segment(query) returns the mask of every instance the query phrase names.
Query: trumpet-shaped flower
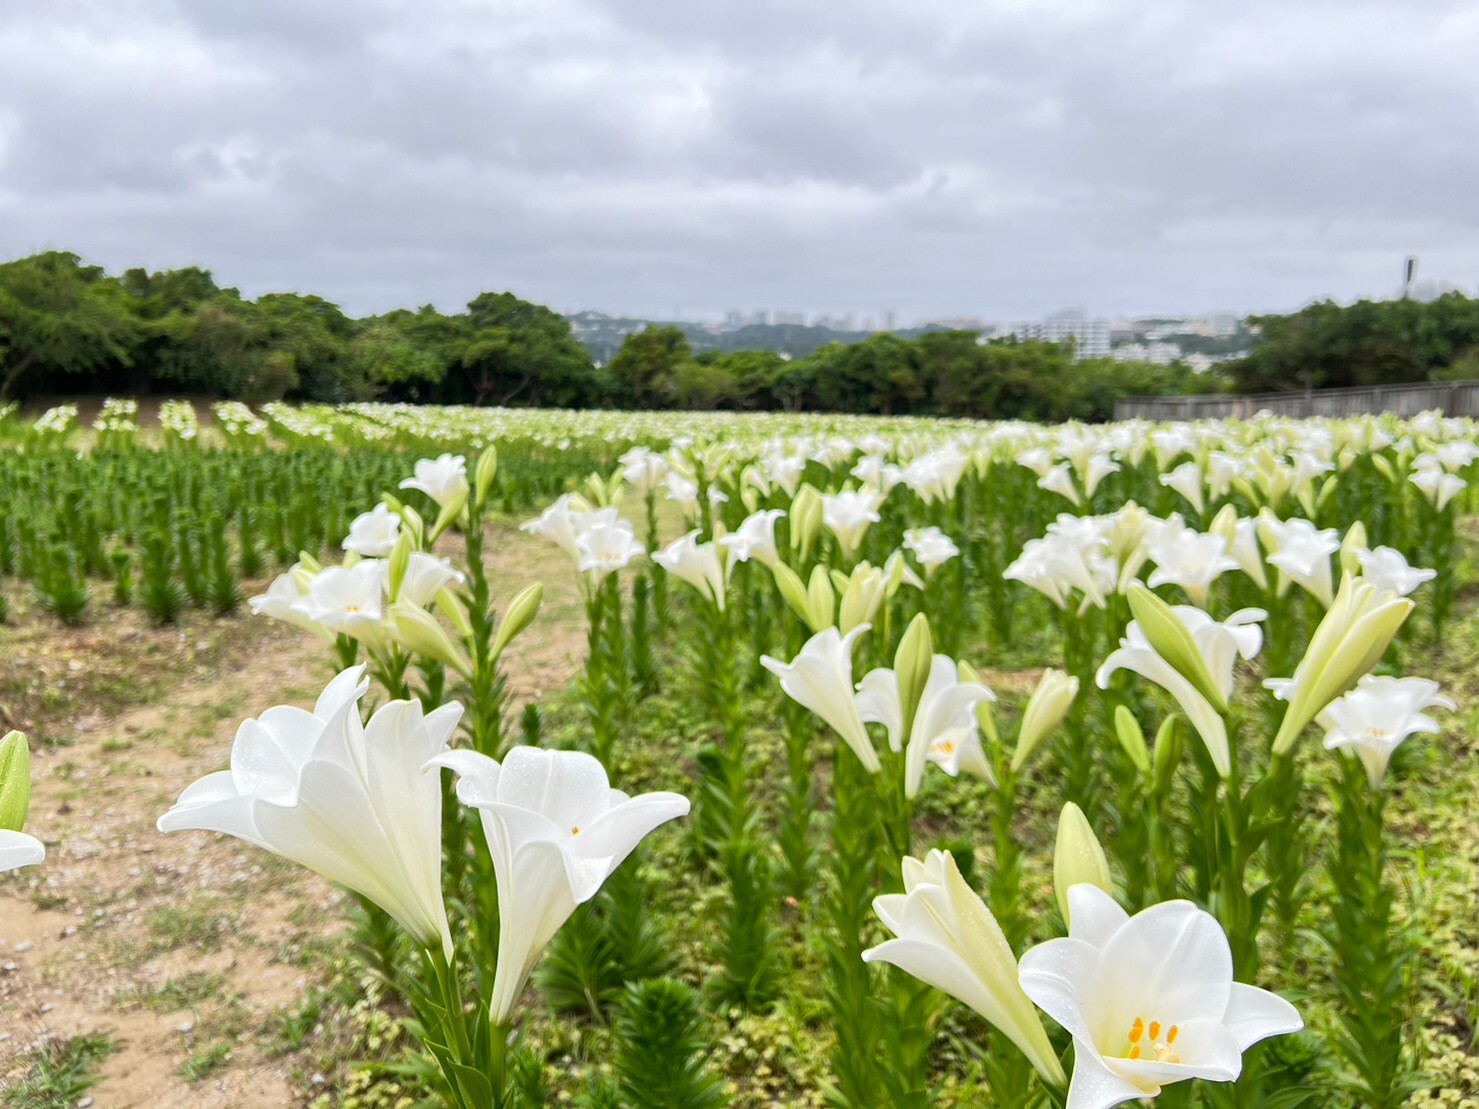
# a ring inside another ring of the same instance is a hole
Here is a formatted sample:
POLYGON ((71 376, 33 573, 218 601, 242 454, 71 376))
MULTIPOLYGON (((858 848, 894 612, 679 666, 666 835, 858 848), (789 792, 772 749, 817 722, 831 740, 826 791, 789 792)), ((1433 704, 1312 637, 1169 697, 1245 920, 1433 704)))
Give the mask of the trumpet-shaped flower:
POLYGON ((458 774, 457 793, 463 804, 479 809, 495 872, 499 912, 499 948, 490 1008, 493 1025, 507 1026, 530 973, 545 947, 578 906, 590 899, 647 834, 663 823, 688 814, 689 799, 675 793, 655 792, 633 797, 610 787, 606 771, 596 759, 584 753, 519 746, 511 749, 501 764, 473 750, 450 750, 429 760, 428 765, 449 768, 458 774))
POLYGON ((1417 469, 1411 474, 1409 479, 1440 512, 1468 485, 1464 480, 1439 468, 1417 469))
POLYGON ((1317 529, 1307 520, 1295 518, 1283 522, 1266 512, 1260 519, 1260 535, 1270 552, 1266 560, 1276 567, 1288 578, 1312 594, 1328 608, 1333 598, 1333 586, 1331 558, 1340 548, 1340 535, 1335 529, 1317 529))
POLYGON ((856 700, 858 713, 863 721, 885 725, 893 751, 905 750, 905 793, 911 798, 917 795, 926 763, 933 760, 947 767, 954 755, 966 750, 967 768, 979 774, 985 764, 984 753, 975 758, 969 752, 979 752, 980 744, 976 708, 982 701, 995 701, 994 693, 981 684, 961 681, 956 663, 944 654, 934 654, 907 737, 903 736, 904 712, 896 670, 876 669, 863 677, 856 700))
POLYGON ((1355 688, 1332 703, 1319 715, 1318 722, 1326 731, 1324 742, 1327 749, 1343 748, 1353 751, 1365 767, 1372 789, 1379 788, 1393 753, 1411 735, 1419 732, 1436 733, 1440 728, 1425 711, 1438 706, 1452 711, 1456 706, 1451 699, 1440 694, 1438 683, 1420 678, 1375 677, 1367 675, 1355 688))
POLYGON ((292 606, 296 611, 334 634, 345 634, 377 647, 383 643, 383 601, 387 582, 386 564, 383 560, 367 559, 348 567, 336 566, 325 569, 312 578, 305 593, 292 606))
POLYGON ((1214 917, 1186 901, 1164 902, 1129 918, 1109 894, 1091 884, 1070 888, 1070 936, 1043 943, 1023 954, 1019 981, 1026 995, 1072 1035, 1075 1047, 1075 1066, 1066 1109, 1101 1109, 1158 1095, 1164 1086, 1190 1079, 1231 1083, 1241 1074, 1243 1052, 1264 1038, 1298 1032, 1304 1025, 1295 1008, 1276 994, 1234 981, 1231 950, 1222 927, 1214 917))
POLYGON ((577 544, 579 537, 591 521, 592 514, 583 500, 572 494, 563 494, 536 519, 527 521, 520 526, 521 530, 556 543, 573 561, 578 562, 580 557, 577 544))
POLYGON ((1173 584, 1182 588, 1195 606, 1206 608, 1210 587, 1222 573, 1239 568, 1239 562, 1228 554, 1226 539, 1216 534, 1202 534, 1187 530, 1172 542, 1157 544, 1149 549, 1149 557, 1157 566, 1148 579, 1153 588, 1163 584, 1173 584))
POLYGON ((277 706, 239 726, 228 768, 194 782, 158 821, 159 831, 206 830, 234 836, 288 858, 353 890, 384 908, 420 945, 452 950, 441 890, 441 791, 435 776, 422 772, 425 762, 444 751, 462 713, 461 705, 447 704, 426 715, 417 701, 394 701, 377 710, 367 726, 362 725, 357 704, 368 688, 362 666, 341 672, 323 691, 312 713, 290 706, 277 706))
POLYGON ((461 583, 464 579, 463 575, 452 567, 449 560, 416 551, 410 553, 406 568, 396 599, 420 607, 430 606, 441 589, 453 582, 461 583))
POLYGON ((1004 1034, 1022 1051, 1048 1084, 1059 1087, 1067 1080, 1036 1012, 1018 980, 1017 963, 1005 935, 985 904, 963 879, 951 853, 935 850, 921 860, 906 856, 901 862, 906 893, 880 896, 874 900, 874 910, 894 938, 862 953, 864 961, 888 963, 963 1003, 1004 1034))
POLYGON ((909 529, 904 534, 904 547, 913 553, 927 573, 958 555, 959 550, 954 541, 937 527, 929 527, 920 529, 909 529))
POLYGON ((720 538, 719 543, 728 549, 733 561, 746 562, 753 558, 767 567, 774 567, 779 560, 775 537, 775 523, 788 515, 785 510, 773 509, 756 512, 747 517, 736 531, 720 538))
POLYGON ((879 511, 884 495, 876 489, 857 490, 822 495, 822 521, 825 527, 832 531, 845 555, 850 558, 855 554, 869 526, 881 519, 879 511))
POLYGON ((619 461, 622 467, 622 477, 638 495, 645 496, 659 488, 667 476, 671 466, 663 456, 643 446, 635 446, 620 456, 619 461))
POLYGON ((418 460, 414 466, 414 477, 401 481, 399 488, 419 490, 427 495, 443 509, 461 500, 465 501, 470 491, 466 470, 465 456, 444 454, 433 460, 418 460))
POLYGON ((1160 475, 1160 483, 1175 490, 1183 496, 1200 515, 1204 510, 1205 506, 1203 473, 1199 465, 1193 461, 1188 461, 1179 465, 1169 472, 1160 475))
POLYGON ((700 544, 696 541, 700 531, 694 529, 653 555, 652 560, 689 584, 721 611, 725 609, 729 573, 728 560, 713 541, 700 544))
POLYGON ((380 503, 372 511, 359 515, 351 524, 349 534, 342 544, 343 549, 356 553, 366 558, 383 558, 389 556, 397 542, 401 516, 391 512, 386 504, 380 503))
POLYGON ((870 628, 862 623, 843 636, 835 627, 826 628, 810 638, 793 661, 787 665, 769 656, 761 656, 761 664, 780 679, 783 692, 822 719, 846 742, 870 773, 878 773, 881 764, 859 712, 853 678, 852 651, 857 638, 870 628))
POLYGON ((1303 730, 1331 702, 1349 690, 1377 664, 1415 603, 1383 590, 1364 580, 1346 575, 1332 604, 1313 634, 1305 654, 1291 678, 1269 678, 1263 684, 1289 705, 1273 744, 1274 754, 1286 754, 1303 730))
POLYGON ((266 593, 249 599, 249 605, 254 614, 267 616, 311 631, 331 643, 335 634, 311 618, 300 604, 304 599, 309 585, 316 575, 300 562, 273 580, 266 593))
MULTIPOLYGON (((1138 620, 1131 620, 1119 647, 1102 665, 1095 680, 1101 689, 1107 688, 1110 676, 1119 669, 1128 669, 1162 687, 1173 696, 1203 740, 1220 775, 1227 775, 1231 767, 1225 719, 1212 702, 1193 682, 1152 646, 1138 620)), ((1262 631, 1255 624, 1267 616, 1262 610, 1246 609, 1233 614, 1224 622, 1218 622, 1199 609, 1188 606, 1170 606, 1169 611, 1181 624, 1198 654, 1214 689, 1225 703, 1232 690, 1236 658, 1253 659, 1262 645, 1262 631)))
POLYGON ((636 538, 634 528, 630 522, 617 516, 614 510, 589 524, 576 538, 577 570, 588 575, 598 586, 607 576, 624 568, 646 553, 645 548, 636 538))
POLYGON ((1380 589, 1401 596, 1408 596, 1423 584, 1437 576, 1437 570, 1411 567, 1402 553, 1390 547, 1380 546, 1373 550, 1361 549, 1356 550, 1355 557, 1361 569, 1361 576, 1380 589))

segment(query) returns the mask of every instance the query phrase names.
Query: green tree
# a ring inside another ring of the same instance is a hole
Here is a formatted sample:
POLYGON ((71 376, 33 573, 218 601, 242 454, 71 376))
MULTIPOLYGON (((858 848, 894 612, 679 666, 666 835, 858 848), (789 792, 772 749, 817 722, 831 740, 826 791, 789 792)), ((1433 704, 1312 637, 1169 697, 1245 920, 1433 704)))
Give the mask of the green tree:
POLYGON ((691 360, 691 348, 682 331, 676 327, 649 325, 641 331, 628 334, 610 366, 611 373, 623 393, 619 400, 634 407, 644 408, 663 407, 676 393, 678 368, 691 360))
POLYGON ((117 281, 107 277, 100 267, 85 266, 77 255, 64 252, 48 252, 0 265, 0 399, 7 399, 27 376, 91 375, 107 387, 109 373, 116 375, 130 365, 141 332, 125 291, 117 281))
POLYGON ((450 345, 450 364, 445 397, 453 402, 568 406, 595 401, 596 375, 589 355, 572 336, 568 322, 548 308, 519 299, 511 293, 482 293, 468 304, 467 315, 459 320, 457 337, 450 345))

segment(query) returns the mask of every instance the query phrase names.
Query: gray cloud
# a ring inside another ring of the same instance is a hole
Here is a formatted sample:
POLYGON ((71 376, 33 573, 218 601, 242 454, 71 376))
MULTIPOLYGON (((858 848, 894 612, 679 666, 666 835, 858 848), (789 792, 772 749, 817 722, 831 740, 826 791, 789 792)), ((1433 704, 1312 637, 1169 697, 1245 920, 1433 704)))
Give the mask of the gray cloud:
POLYGON ((63 0, 11 9, 0 23, 0 256, 67 247, 107 266, 205 264, 250 295, 284 287, 319 292, 360 313, 431 301, 452 309, 483 288, 507 288, 565 309, 701 314, 733 306, 1021 317, 1076 303, 1102 312, 1274 308, 1392 289, 1403 254, 1419 253, 1425 274, 1479 286, 1479 143, 1479 8, 1472 3, 1255 0, 1232 8, 1182 0, 891 1, 669 0, 255 0, 249 5, 200 0, 63 0))

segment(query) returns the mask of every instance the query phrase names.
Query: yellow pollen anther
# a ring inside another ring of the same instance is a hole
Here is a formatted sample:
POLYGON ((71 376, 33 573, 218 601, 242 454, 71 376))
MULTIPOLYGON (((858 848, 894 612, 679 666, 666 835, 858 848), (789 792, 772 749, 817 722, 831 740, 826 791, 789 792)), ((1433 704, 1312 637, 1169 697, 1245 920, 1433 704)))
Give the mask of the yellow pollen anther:
POLYGON ((1141 1048, 1138 1046, 1133 1046, 1129 1052, 1129 1059, 1139 1059, 1141 1054, 1141 1048))
POLYGON ((580 831, 579 827, 573 827, 571 831, 571 835, 579 835, 580 831))
POLYGON ((1149 1035, 1152 1041, 1158 1040, 1160 1037, 1160 1022, 1152 1021, 1149 1026, 1149 1035))
POLYGON ((1129 1034, 1129 1039, 1132 1044, 1138 1043, 1144 1032, 1144 1022, 1138 1017, 1132 1027, 1129 1034))
POLYGON ((1179 1026, 1173 1025, 1168 1032, 1166 1041, 1168 1045, 1174 1044, 1179 1033, 1179 1026))

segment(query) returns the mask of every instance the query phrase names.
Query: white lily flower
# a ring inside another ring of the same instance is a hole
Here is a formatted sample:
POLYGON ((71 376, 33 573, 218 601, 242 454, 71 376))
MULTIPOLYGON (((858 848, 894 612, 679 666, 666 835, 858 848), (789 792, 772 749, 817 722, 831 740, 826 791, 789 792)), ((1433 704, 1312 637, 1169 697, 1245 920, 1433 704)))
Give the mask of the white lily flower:
POLYGON ((1361 568, 1361 576, 1379 589, 1401 596, 1408 596, 1424 583, 1437 577, 1437 570, 1411 567, 1401 552, 1387 546, 1380 546, 1373 550, 1359 549, 1354 553, 1361 568))
POLYGON ((1211 585, 1223 572, 1240 568, 1238 562, 1227 553, 1227 543, 1221 535, 1203 534, 1187 530, 1173 542, 1157 544, 1149 548, 1148 556, 1157 566, 1147 581, 1152 588, 1164 584, 1173 584, 1182 588, 1195 606, 1205 609, 1211 585))
POLYGON ((387 558, 396 546, 401 521, 400 516, 390 511, 387 505, 380 503, 371 511, 357 516, 351 524, 349 534, 342 543, 342 548, 368 558, 387 558))
POLYGON ((869 489, 822 495, 822 520, 824 525, 833 532, 846 557, 851 558, 856 552, 869 526, 881 519, 879 511, 883 498, 881 491, 869 489))
POLYGON ((1266 589, 1268 584, 1263 557, 1258 538, 1258 521, 1251 518, 1239 518, 1233 505, 1227 505, 1216 515, 1208 531, 1225 539, 1227 555, 1235 560, 1239 569, 1251 579, 1260 589, 1266 589))
POLYGON ((655 792, 633 797, 610 787, 606 771, 597 760, 585 753, 515 746, 500 763, 470 750, 449 750, 427 761, 428 767, 446 767, 458 774, 457 793, 463 804, 479 810, 496 877, 499 912, 499 953, 489 1009, 494 1026, 508 1026, 529 975, 546 946, 579 905, 589 900, 646 835, 660 825, 689 813, 689 799, 675 793, 655 792))
POLYGON ((387 580, 385 560, 366 559, 350 567, 328 567, 313 577, 304 595, 292 605, 295 610, 332 633, 349 635, 377 647, 384 643, 383 604, 387 580))
POLYGON ((1307 520, 1297 518, 1281 521, 1266 511, 1259 519, 1259 533, 1270 553, 1266 559, 1288 578, 1312 594, 1328 609, 1333 599, 1333 579, 1331 558, 1340 548, 1340 534, 1334 529, 1318 529, 1307 520))
POLYGON ((1451 711, 1457 707, 1451 699, 1440 694, 1438 683, 1420 678, 1377 677, 1367 675, 1354 689, 1333 702, 1317 717, 1317 723, 1326 730, 1324 744, 1327 749, 1345 748, 1353 751, 1365 767, 1372 789, 1380 788, 1392 755, 1409 736, 1417 732, 1436 733, 1440 726, 1424 712, 1437 706, 1451 711))
POLYGON ((622 467, 622 477, 638 495, 645 496, 661 486, 671 467, 663 456, 643 446, 635 446, 620 456, 618 460, 622 467))
POLYGON ((432 604, 441 589, 453 582, 462 583, 465 576, 454 569, 449 560, 413 550, 409 557, 406 570, 401 582, 397 600, 409 603, 418 607, 426 607, 432 604))
POLYGON ((0 830, 0 873, 10 871, 21 867, 40 864, 44 859, 45 855, 44 843, 32 836, 21 831, 0 830))
POLYGON ((954 541, 937 527, 929 527, 920 529, 909 529, 904 534, 904 547, 913 553, 918 561, 928 572, 959 555, 959 550, 954 541))
POLYGON ((422 946, 440 945, 450 958, 451 942, 441 891, 441 790, 435 776, 422 772, 426 761, 445 750, 463 709, 451 703, 424 715, 419 701, 393 701, 377 710, 367 726, 361 724, 358 702, 368 688, 362 665, 342 672, 322 692, 312 714, 291 706, 277 706, 241 724, 232 747, 230 769, 208 775, 191 785, 156 823, 160 831, 207 830, 234 836, 288 858, 356 892, 384 908, 422 946))
POLYGON ((698 529, 694 529, 651 556, 652 560, 691 585, 704 597, 715 604, 721 612, 725 609, 729 573, 728 559, 721 554, 718 546, 712 541, 701 544, 697 543, 698 529))
POLYGON ((874 910, 894 938, 862 953, 864 961, 890 964, 967 1005, 990 1024, 1002 1031, 1023 1053, 1048 1083, 1060 1088, 1067 1079, 1038 1016, 1018 980, 1017 963, 1005 935, 982 899, 966 884, 951 853, 935 850, 921 860, 906 856, 901 862, 906 893, 880 896, 874 900, 874 910))
MULTIPOLYGON (((1225 720, 1206 697, 1151 646, 1138 621, 1131 620, 1119 648, 1107 658, 1095 678, 1100 689, 1107 688, 1110 676, 1120 669, 1128 669, 1164 688, 1178 703, 1205 744, 1220 775, 1228 775, 1231 767, 1225 720)), ((1255 625, 1268 615, 1260 609, 1239 610, 1223 622, 1217 622, 1201 610, 1190 606, 1170 606, 1170 612, 1182 623, 1202 657, 1215 686, 1225 700, 1232 692, 1236 658, 1253 659, 1262 645, 1262 630, 1255 625)))
POLYGON ((1067 498, 1077 507, 1082 502, 1073 480, 1072 473, 1067 463, 1060 463, 1051 468, 1037 483, 1038 487, 1048 491, 1057 493, 1067 498))
POLYGON ((1204 482, 1202 471, 1196 462, 1190 461, 1181 464, 1170 472, 1161 474, 1159 480, 1162 485, 1173 489, 1184 497, 1200 515, 1205 509, 1204 482))
POLYGON ((399 489, 415 489, 425 493, 442 508, 466 497, 470 491, 466 470, 465 456, 444 454, 433 460, 418 460, 414 466, 414 477, 401 481, 399 489))
POLYGON ((745 563, 753 557, 767 567, 774 567, 779 560, 775 537, 775 523, 788 515, 783 509, 772 509, 753 513, 744 520, 736 531, 721 537, 718 543, 729 549, 732 560, 745 563))
POLYGON ((1422 492, 1438 511, 1442 510, 1468 485, 1463 479, 1439 469, 1419 469, 1410 475, 1409 481, 1422 492))
POLYGON ((266 616, 310 631, 329 642, 333 642, 335 634, 309 616, 298 604, 304 599, 308 586, 316 575, 300 562, 273 580, 266 593, 251 598, 248 602, 253 614, 266 616))
POLYGON ((621 518, 613 511, 592 522, 576 538, 577 570, 589 576, 597 586, 608 576, 624 568, 646 553, 644 545, 636 539, 634 528, 630 522, 621 518))
POLYGON ((1103 479, 1112 473, 1120 471, 1121 467, 1119 463, 1114 461, 1104 452, 1096 452, 1088 457, 1085 464, 1079 472, 1087 496, 1092 498, 1103 479))
MULTIPOLYGON (((871 671, 862 679, 856 699, 858 714, 864 722, 884 724, 893 751, 905 750, 905 794, 912 799, 918 794, 926 763, 933 760, 944 766, 963 750, 980 747, 976 707, 984 701, 995 701, 994 693, 981 684, 961 681, 956 663, 944 654, 935 654, 907 739, 902 734, 904 716, 896 671, 882 668, 871 671)), ((986 763, 982 753, 978 762, 967 753, 968 768, 978 769, 986 763)))
POLYGON ((1164 902, 1129 918, 1109 894, 1090 884, 1070 888, 1070 937, 1048 941, 1026 952, 1020 961, 1020 983, 1027 996, 1074 1037, 1075 1065, 1067 1101, 1067 1109, 1102 1109, 1159 1095, 1164 1086, 1190 1079, 1231 1083, 1242 1073, 1242 1053, 1264 1038, 1298 1032, 1304 1024, 1294 1007, 1274 993, 1234 981, 1231 950, 1222 927, 1214 917, 1187 901, 1164 902))
POLYGON ((852 653, 855 642, 870 626, 865 623, 852 628, 844 637, 835 627, 826 628, 810 638, 793 661, 787 665, 769 656, 761 656, 761 664, 780 679, 783 692, 822 719, 843 739, 870 773, 877 773, 882 767, 859 712, 853 678, 852 653))
POLYGON ((574 561, 579 562, 577 543, 580 535, 588 524, 591 514, 585 501, 572 494, 563 494, 536 519, 520 524, 520 530, 550 540, 558 546, 574 561))

